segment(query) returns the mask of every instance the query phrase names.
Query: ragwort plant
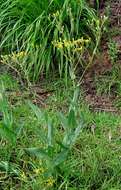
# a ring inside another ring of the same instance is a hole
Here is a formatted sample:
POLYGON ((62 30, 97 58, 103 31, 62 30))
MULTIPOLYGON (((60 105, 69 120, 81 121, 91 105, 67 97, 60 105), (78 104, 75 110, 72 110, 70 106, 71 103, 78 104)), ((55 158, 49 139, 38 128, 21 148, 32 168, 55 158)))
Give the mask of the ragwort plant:
MULTIPOLYGON (((5 179, 9 176, 15 176, 19 178, 21 178, 21 177, 23 173, 22 171, 16 163, 12 163, 11 160, 13 152, 16 147, 17 143, 17 139, 18 139, 21 133, 22 125, 16 124, 15 123, 13 116, 12 110, 5 94, 5 90, 6 90, 3 83, 1 83, 0 86, 0 142, 1 148, 0 153, 1 151, 0 160, 0 171, 1 175, 0 177, 1 183, 5 183, 5 179)), ((1 185, 0 187, 2 188, 1 185)))
MULTIPOLYGON (((36 106, 29 102, 30 106, 37 118, 40 123, 45 125, 45 135, 44 132, 40 138, 43 139, 42 145, 41 143, 39 147, 26 148, 25 150, 26 154, 27 152, 30 156, 38 158, 42 164, 40 168, 37 169, 38 174, 42 174, 45 179, 49 179, 50 183, 49 186, 53 186, 56 181, 56 183, 58 182, 53 179, 59 180, 57 179, 63 180, 63 174, 67 179, 67 173, 64 169, 66 161, 67 160, 69 155, 79 136, 83 126, 82 118, 77 110, 77 102, 78 94, 79 90, 77 89, 74 94, 74 96, 68 112, 67 116, 59 112, 58 115, 58 119, 60 122, 59 126, 61 135, 56 138, 56 129, 54 129, 53 122, 50 116, 42 111, 36 106)), ((41 184, 41 185, 45 187, 46 186, 45 184, 41 184)))
MULTIPOLYGON (((0 4, 0 15, 1 19, 0 24, 0 30, 2 35, 0 37, 0 47, 2 54, 9 57, 8 60, 4 59, 4 55, 2 58, 4 63, 16 68, 21 74, 25 78, 29 81, 30 79, 34 81, 38 80, 41 74, 49 75, 51 70, 52 72, 57 68, 61 77, 64 74, 66 78, 69 73, 75 73, 75 70, 79 64, 83 65, 85 60, 83 57, 83 53, 89 46, 93 49, 96 44, 92 42, 97 40, 95 37, 95 26, 92 28, 91 22, 98 19, 93 9, 89 8, 85 0, 73 1, 75 0, 55 1, 56 0, 49 1, 45 0, 43 1, 21 0, 8 0, 0 4), (73 41, 73 42, 83 38, 86 40, 91 39, 91 45, 87 45, 83 44, 75 46, 74 50, 72 52, 72 48, 68 46, 63 50, 62 48, 58 50, 57 46, 54 45, 53 42, 58 42, 63 41, 67 42, 66 45, 73 41), (23 54, 25 56, 20 56, 23 54)), ((88 52, 90 57, 89 50, 88 52)))
MULTIPOLYGON (((65 189, 103 189, 121 189, 121 168, 120 159, 121 155, 120 148, 120 134, 121 118, 117 114, 101 112, 97 113, 91 112, 88 105, 86 105, 81 98, 81 102, 77 101, 78 91, 76 91, 71 105, 67 111, 68 100, 65 101, 65 99, 67 92, 57 87, 63 98, 62 102, 56 97, 58 102, 54 102, 57 107, 53 108, 53 101, 50 101, 51 106, 44 111, 31 103, 27 104, 24 101, 22 105, 18 104, 11 107, 12 111, 7 100, 7 109, 10 116, 12 115, 12 121, 10 118, 11 129, 16 135, 16 143, 11 143, 11 140, 3 135, 0 136, 0 181, 0 190, 17 189, 21 190, 30 189, 36 190, 41 189, 50 190, 65 189), (49 155, 51 161, 58 159, 59 164, 55 166, 54 165, 50 166, 48 159, 44 158, 49 155), (68 154, 63 154, 63 158, 61 152, 68 150, 68 154), (59 113, 55 111, 62 109, 65 111, 59 113), (79 132, 75 133, 77 128, 80 123, 79 132), (20 130, 20 124, 23 123, 23 130, 20 130), (94 131, 92 131, 92 125, 96 125, 94 131), (84 125, 80 122, 84 120, 84 125), (19 131, 19 135, 17 135, 17 131, 19 131), (81 126, 84 126, 83 131, 81 126), (74 136, 76 137, 74 142, 74 136), (19 125, 19 130, 17 129, 19 125)), ((72 98, 72 93, 68 92, 68 96, 72 98)), ((4 123, 3 117, 0 124, 4 123)), ((3 95, 5 91, 3 86, 3 95)))

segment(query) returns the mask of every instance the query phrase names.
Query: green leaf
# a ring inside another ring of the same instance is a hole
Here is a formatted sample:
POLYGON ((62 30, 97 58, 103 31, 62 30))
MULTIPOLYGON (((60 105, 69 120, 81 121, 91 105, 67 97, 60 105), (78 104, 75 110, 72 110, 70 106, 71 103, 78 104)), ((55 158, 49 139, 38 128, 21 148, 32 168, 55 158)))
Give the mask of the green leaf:
POLYGON ((18 128, 17 126, 15 132, 17 136, 17 137, 21 135, 24 125, 23 123, 21 124, 19 124, 18 128))
POLYGON ((47 137, 48 141, 48 146, 52 146, 52 142, 53 130, 52 124, 50 120, 48 122, 48 139, 47 137))
POLYGON ((65 133, 64 137, 62 142, 65 147, 69 147, 71 143, 71 131, 70 133, 69 131, 65 133))
POLYGON ((8 172, 9 168, 9 163, 6 161, 1 161, 0 164, 0 170, 3 171, 8 172))
POLYGON ((81 122, 80 124, 75 130, 73 133, 73 135, 71 139, 71 146, 74 145, 77 139, 80 134, 81 130, 83 126, 83 124, 81 122))
POLYGON ((83 124, 81 121, 80 124, 79 123, 75 130, 73 129, 69 129, 71 130, 66 131, 63 139, 63 145, 66 147, 71 148, 75 143, 77 139, 80 134, 81 130, 83 126, 83 124))
POLYGON ((71 109, 69 113, 68 120, 68 124, 69 128, 70 128, 74 129, 77 124, 74 110, 71 109))
POLYGON ((78 86, 74 92, 74 94, 72 102, 75 104, 77 104, 78 99, 79 95, 80 88, 78 86))
POLYGON ((63 149, 64 149, 68 148, 64 145, 63 140, 62 142, 58 141, 56 141, 59 146, 63 149))
POLYGON ((24 149, 26 153, 31 154, 29 155, 34 156, 40 159, 44 159, 51 160, 51 159, 47 153, 46 152, 46 151, 40 148, 32 147, 34 148, 26 148, 24 149))
POLYGON ((28 103, 30 107, 36 116, 39 121, 40 121, 40 120, 43 116, 44 115, 40 109, 36 106, 37 105, 32 104, 29 100, 28 103))
POLYGON ((1 161, 0 164, 0 171, 4 171, 8 173, 10 173, 18 176, 20 172, 20 171, 15 164, 10 163, 6 161, 1 161))
POLYGON ((79 93, 80 90, 78 86, 74 92, 73 98, 70 105, 69 111, 73 109, 73 110, 77 111, 75 110, 76 108, 78 103, 79 93))
POLYGON ((67 157, 69 150, 67 149, 63 150, 62 152, 58 153, 56 157, 53 159, 53 163, 54 167, 59 165, 67 159, 67 157))
POLYGON ((10 141, 12 142, 10 143, 15 143, 16 139, 16 135, 13 131, 8 128, 10 127, 3 125, 5 124, 1 124, 0 127, 0 135, 1 137, 6 139, 10 141))
POLYGON ((60 111, 58 114, 58 118, 59 118, 62 124, 64 129, 67 130, 68 128, 68 120, 60 111))

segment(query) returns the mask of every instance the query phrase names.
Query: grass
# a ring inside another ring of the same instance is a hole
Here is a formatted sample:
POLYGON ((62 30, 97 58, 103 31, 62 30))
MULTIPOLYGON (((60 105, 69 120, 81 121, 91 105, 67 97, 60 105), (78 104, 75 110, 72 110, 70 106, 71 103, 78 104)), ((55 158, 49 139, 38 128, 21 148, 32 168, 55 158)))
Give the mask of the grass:
POLYGON ((9 65, 12 69, 16 69, 19 74, 29 82, 29 80, 33 81, 37 81, 41 75, 50 75, 51 71, 57 71, 61 76, 65 76, 66 80, 68 75, 71 75, 71 79, 76 73, 78 65, 85 68, 87 64, 83 56, 85 51, 87 51, 88 56, 93 58, 99 44, 100 38, 103 31, 102 26, 103 21, 99 19, 96 13, 93 9, 89 7, 85 0, 79 0, 76 4, 74 0, 58 1, 53 0, 49 2, 45 0, 44 3, 38 1, 32 1, 8 0, 0 5, 1 14, 0 12, 1 21, 0 24, 1 33, 3 34, 0 38, 0 47, 2 54, 3 63, 9 65), (94 53, 93 50, 94 46, 95 48, 94 53))
MULTIPOLYGON (((117 190, 121 188, 120 177, 121 177, 120 156, 120 130, 121 121, 120 116, 107 113, 94 113, 89 110, 88 106, 86 106, 81 95, 78 101, 78 109, 73 109, 76 105, 72 100, 74 90, 71 86, 69 92, 56 88, 54 83, 53 88, 57 89, 48 100, 47 106, 46 110, 38 108, 21 97, 21 104, 14 104, 7 109, 7 100, 11 100, 9 93, 6 101, 6 106, 8 114, 11 118, 10 122, 5 120, 6 116, 0 121, 1 128, 6 127, 10 129, 9 134, 3 131, 0 142, 1 146, 0 151, 0 166, 1 170, 0 179, 1 189, 7 190, 16 188, 21 190, 26 189, 68 189, 99 189, 106 190, 115 189, 117 190), (68 134, 71 134, 71 139, 72 141, 74 126, 81 119, 82 127, 79 129, 80 133, 72 145, 70 147, 70 143, 65 144, 65 142, 70 142, 68 134), (66 120, 68 114, 68 120, 70 127, 72 122, 72 132, 66 133, 70 128, 66 127, 67 120, 66 120), (51 165, 48 157, 52 158, 51 162, 56 165, 51 165), (72 111, 69 115, 68 106, 72 111), (63 105, 67 106, 65 111, 63 105), (59 114, 57 110, 61 110, 59 114), (76 121, 73 117, 77 117, 76 121), (70 105, 74 105, 71 108, 70 105)), ((12 78, 3 75, 1 76, 5 89, 11 82, 11 90, 14 87, 12 78)), ((20 99, 16 101, 20 102, 20 99)), ((75 94, 75 99, 77 95, 75 94)))
MULTIPOLYGON (((89 190, 121 190, 121 147, 121 119, 120 115, 106 112, 95 112, 90 110, 90 106, 85 102, 84 93, 80 85, 84 75, 87 70, 93 63, 93 59, 97 56, 98 50, 103 32, 105 31, 110 39, 113 32, 113 29, 110 36, 108 28, 109 21, 106 16, 100 18, 95 10, 89 7, 87 1, 83 0, 53 0, 49 1, 29 0, 2 0, 0 3, 0 50, 1 54, 0 71, 0 190, 12 190, 16 189, 21 190, 89 190), (40 92, 35 92, 37 87, 40 92), (79 81, 77 78, 77 72, 79 75, 79 81)), ((111 39, 108 44, 108 51, 113 67, 108 76, 101 78, 95 78, 94 83, 98 94, 112 95, 115 87, 115 95, 120 97, 121 92, 120 77, 120 69, 117 64, 118 55, 119 51, 116 44, 111 39)), ((120 110, 120 98, 115 103, 120 110)), ((107 7, 107 16, 111 12, 107 7)))

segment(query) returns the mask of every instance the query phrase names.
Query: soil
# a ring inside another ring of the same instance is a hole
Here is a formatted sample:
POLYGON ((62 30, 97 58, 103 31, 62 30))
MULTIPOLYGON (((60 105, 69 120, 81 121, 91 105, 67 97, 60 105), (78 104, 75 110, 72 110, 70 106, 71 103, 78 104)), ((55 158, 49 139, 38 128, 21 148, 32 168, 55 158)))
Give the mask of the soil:
MULTIPOLYGON (((95 58, 93 65, 85 74, 83 81, 83 88, 85 92, 85 99, 86 101, 89 105, 91 110, 98 111, 119 112, 119 111, 114 105, 115 100, 118 98, 119 98, 114 92, 114 90, 112 90, 112 92, 110 95, 103 93, 101 95, 97 94, 97 91, 95 83, 95 77, 98 81, 99 78, 107 76, 111 73, 113 69, 108 51, 108 47, 109 35, 113 42, 115 41, 117 45, 118 49, 118 58, 116 63, 118 67, 120 67, 121 61, 121 0, 112 0, 109 2, 110 1, 105 2, 105 4, 104 8, 100 10, 100 14, 104 16, 105 12, 108 8, 109 6, 109 31, 106 36, 103 37, 102 40, 100 53, 98 57, 99 58, 95 58)), ((112 87, 115 89, 115 86, 112 87)))

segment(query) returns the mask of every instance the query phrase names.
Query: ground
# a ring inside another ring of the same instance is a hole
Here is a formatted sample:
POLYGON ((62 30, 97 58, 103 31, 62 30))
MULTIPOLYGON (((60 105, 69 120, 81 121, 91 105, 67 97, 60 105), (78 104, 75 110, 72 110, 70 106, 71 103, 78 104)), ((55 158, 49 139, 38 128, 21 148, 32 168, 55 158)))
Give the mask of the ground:
POLYGON ((120 1, 111 1, 111 8, 109 12, 108 8, 100 11, 102 15, 106 10, 109 15, 110 30, 106 32, 106 36, 102 37, 101 47, 97 57, 95 57, 92 67, 86 72, 81 84, 79 87, 79 96, 76 102, 72 102, 75 88, 70 80, 68 86, 64 85, 63 79, 56 78, 51 81, 48 79, 42 79, 39 83, 26 88, 15 75, 16 74, 5 67, 1 67, 0 84, 0 102, 4 101, 0 105, 0 133, 2 137, 0 140, 0 190, 12 190, 16 189, 21 190, 44 190, 48 189, 53 190, 61 189, 76 190, 121 190, 121 184, 121 119, 120 115, 121 109, 121 103, 120 99, 121 95, 120 80, 120 76, 116 74, 121 72, 120 68, 121 56, 121 36, 120 32, 121 20, 121 5, 120 1), (76 107, 77 113, 71 113, 70 125, 75 123, 74 116, 76 115, 77 121, 81 119, 81 123, 82 129, 74 145, 69 148, 69 152, 65 161, 63 156, 59 159, 59 155, 64 148, 62 142, 69 115, 70 105, 76 107), (53 170, 51 165, 47 159, 47 154, 46 158, 42 159, 45 155, 43 152, 39 153, 34 149, 30 149, 36 154, 32 156, 27 152, 29 148, 35 148, 35 147, 46 150, 53 159, 56 158, 53 162, 61 162, 53 170), (118 56, 115 65, 112 64, 108 45, 110 42, 110 35, 112 40, 117 42, 118 46, 118 56), (47 139, 54 144, 48 151, 47 139), (53 128, 53 139, 50 139, 51 127, 51 121, 53 128), (3 129, 2 126, 6 126, 7 124, 11 127, 10 130, 3 129), (113 78, 115 74, 118 78, 113 78), (37 108, 33 106, 37 104, 37 108), (64 122, 60 122, 61 118, 64 122), (62 114, 66 115, 63 118, 62 114), (113 71, 115 72, 113 76, 113 71))
POLYGON ((108 10, 108 1, 107 1, 105 6, 107 6, 107 9, 105 8, 102 9, 100 14, 102 15, 106 14, 106 10, 110 11, 109 12, 108 14, 109 18, 108 23, 109 21, 109 26, 108 30, 107 35, 103 38, 99 55, 98 56, 94 61, 93 66, 89 69, 85 75, 83 82, 84 90, 85 90, 86 98, 87 101, 94 110, 101 111, 106 111, 119 112, 119 108, 114 107, 115 101, 118 101, 120 98, 120 94, 116 91, 118 91, 116 81, 114 82, 110 75, 114 69, 113 65, 112 65, 109 53, 108 42, 109 44, 110 39, 117 44, 119 52, 118 53, 118 57, 117 62, 118 68, 120 71, 121 53, 121 2, 119 1, 110 1, 110 10, 108 10))

